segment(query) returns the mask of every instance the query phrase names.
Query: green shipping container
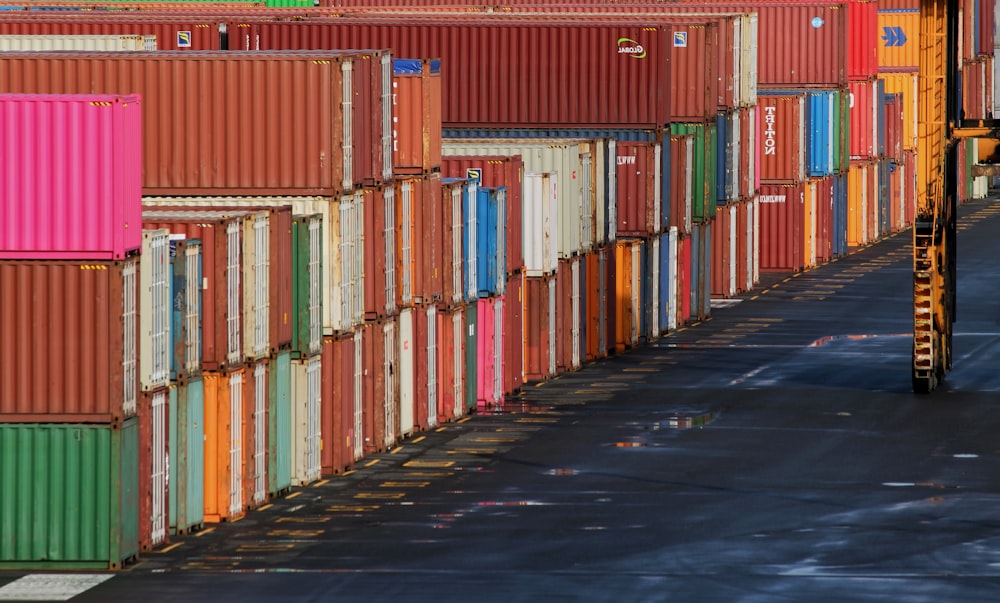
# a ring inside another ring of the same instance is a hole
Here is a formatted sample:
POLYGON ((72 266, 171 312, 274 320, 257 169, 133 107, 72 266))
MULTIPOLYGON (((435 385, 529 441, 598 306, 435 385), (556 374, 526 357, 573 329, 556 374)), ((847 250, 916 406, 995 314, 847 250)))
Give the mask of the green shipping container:
POLYGON ((171 535, 187 534, 204 526, 204 382, 200 377, 184 381, 171 389, 169 428, 169 468, 170 472, 168 494, 169 498, 168 511, 169 531, 171 535))
POLYGON ((293 284, 292 297, 293 308, 292 319, 292 358, 300 359, 318 355, 322 352, 323 319, 322 267, 322 214, 294 216, 292 223, 292 280, 293 284))
POLYGON ((289 351, 281 351, 269 364, 269 402, 268 441, 269 445, 268 456, 268 493, 272 496, 276 496, 290 489, 292 464, 291 454, 292 444, 291 394, 292 390, 291 356, 289 351))
POLYGON ((850 96, 847 90, 838 90, 839 104, 839 111, 835 111, 834 118, 834 131, 838 133, 838 139, 837 144, 834 149, 834 166, 837 173, 847 173, 850 165, 849 147, 850 125, 850 96))
POLYGON ((693 134, 694 156, 692 194, 692 221, 697 222, 707 222, 714 218, 716 211, 716 183, 717 179, 716 168, 717 138, 717 129, 715 123, 680 123, 671 125, 671 135, 693 134))
POLYGON ((105 425, 59 424, 0 424, 0 568, 115 569, 137 556, 139 549, 139 427, 137 418, 129 418, 117 430, 105 425))
POLYGON ((465 306, 464 314, 465 318, 465 383, 464 387, 465 399, 465 411, 467 415, 477 408, 478 359, 477 354, 478 350, 477 341, 478 330, 477 303, 470 303, 465 306))

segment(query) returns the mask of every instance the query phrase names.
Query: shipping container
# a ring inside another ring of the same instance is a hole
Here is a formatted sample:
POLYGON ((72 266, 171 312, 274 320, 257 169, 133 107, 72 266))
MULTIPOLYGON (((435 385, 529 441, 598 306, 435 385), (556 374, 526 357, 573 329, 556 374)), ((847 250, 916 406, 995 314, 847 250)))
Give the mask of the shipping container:
POLYGON ((495 413, 502 412, 504 407, 503 385, 504 381, 504 338, 505 296, 481 298, 477 300, 476 372, 477 377, 476 408, 477 413, 495 413))
POLYGON ((713 263, 711 267, 711 293, 712 297, 730 298, 736 295, 738 290, 737 286, 738 274, 737 262, 738 258, 737 244, 739 239, 738 234, 737 205, 731 204, 718 208, 715 220, 711 223, 712 241, 714 246, 712 255, 713 263))
POLYGON ((118 426, 71 424, 20 424, 0 423, 0 506, 4 511, 0 516, 0 568, 65 569, 119 569, 139 554, 139 430, 137 419, 131 418, 118 426))
POLYGON ((291 318, 292 330, 291 353, 292 357, 298 359, 314 356, 322 352, 324 301, 324 268, 323 246, 326 235, 323 228, 323 214, 296 215, 292 222, 292 309, 291 318))
POLYGON ((440 264, 442 288, 442 303, 446 308, 463 303, 465 297, 464 248, 465 233, 463 209, 463 203, 469 193, 468 188, 477 186, 477 180, 446 178, 441 180, 442 240, 442 259, 440 264))
POLYGON ((463 313, 464 321, 463 329, 464 347, 464 394, 462 415, 470 415, 477 409, 477 399, 479 391, 479 342, 478 299, 465 305, 463 313))
POLYGON ((443 177, 477 179, 480 185, 491 187, 506 187, 505 226, 504 240, 506 245, 507 273, 512 274, 521 270, 525 265, 522 241, 522 194, 524 171, 524 165, 520 155, 510 156, 457 156, 444 157, 441 161, 441 173, 443 177))
POLYGON ((413 13, 404 22, 394 15, 343 15, 334 20, 315 19, 292 22, 251 21, 228 40, 232 47, 266 50, 305 48, 391 48, 396 56, 442 59, 442 119, 445 124, 480 125, 617 125, 658 127, 670 122, 671 90, 670 62, 672 27, 651 25, 637 18, 628 23, 609 21, 570 22, 546 20, 514 19, 495 14, 480 17, 458 13, 443 18, 413 13), (551 73, 564 73, 566 78, 552 78, 551 73))
POLYGON ((118 424, 135 413, 139 388, 138 348, 139 326, 139 258, 121 261, 3 260, 0 265, 0 333, 0 412, 5 422, 88 422, 118 424))
POLYGON ((0 79, 0 92, 111 94, 128 88, 142 98, 142 151, 130 157, 142 157, 142 192, 146 195, 338 195, 353 188, 385 181, 380 158, 391 153, 391 126, 383 110, 383 97, 391 91, 387 62, 383 73, 376 67, 389 59, 383 51, 304 51, 292 53, 159 51, 127 53, 5 53, 0 79), (213 98, 213 103, 187 103, 190 98, 213 98), (160 86, 163 81, 175 82, 170 86, 160 86))
POLYGON ((663 207, 669 207, 669 222, 665 225, 676 228, 683 233, 691 232, 695 176, 694 135, 676 135, 670 137, 670 151, 669 156, 671 164, 668 181, 669 203, 664 200, 663 207))
POLYGON ((622 353, 638 344, 643 300, 641 296, 641 263, 642 243, 640 239, 621 239, 616 242, 614 250, 614 260, 616 264, 616 279, 615 290, 617 298, 616 309, 617 326, 616 330, 615 349, 616 353, 622 353))
MULTIPOLYGON (((0 94, 0 122, 4 123, 0 179, 5 183, 0 192, 0 259, 57 259, 114 260, 137 254, 142 245, 140 153, 143 137, 140 119, 144 104, 138 95, 92 94, 43 95, 39 94, 0 94)), ((25 90, 3 90, 7 92, 29 92, 25 90)))
MULTIPOLYGON (((601 346, 604 340, 603 318, 606 305, 604 301, 604 279, 601 271, 600 254, 597 250, 584 254, 583 259, 584 264, 583 291, 584 319, 583 323, 584 331, 583 337, 584 343, 585 361, 592 362, 606 355, 606 349, 601 346)), ((529 334, 527 322, 525 328, 524 338, 527 338, 529 334)), ((525 293, 528 291, 525 285, 525 293)))
MULTIPOLYGON (((324 408, 323 389, 323 355, 314 355, 306 359, 294 360, 291 364, 292 383, 291 412, 291 444, 290 481, 293 486, 305 486, 318 480, 322 474, 321 453, 322 432, 321 427, 322 412, 324 408)), ((349 447, 346 437, 331 437, 328 445, 332 457, 335 453, 338 459, 350 458, 349 447)), ((331 363, 335 360, 349 360, 353 364, 353 338, 346 338, 350 344, 348 357, 326 356, 326 360, 331 363)), ((353 369, 347 373, 348 382, 343 384, 349 392, 353 375, 353 369)), ((354 416, 339 416, 338 421, 351 420, 354 416)), ((344 407, 342 403, 337 414, 342 415, 344 407)), ((346 468, 351 462, 344 462, 340 469, 346 468)), ((353 396, 348 396, 347 401, 353 403, 353 396)), ((330 462, 331 473, 335 463, 330 462)), ((328 400, 326 404, 332 404, 335 400, 328 400)), ((332 413, 333 407, 329 406, 332 413)))
POLYGON ((202 245, 200 240, 179 238, 182 235, 169 235, 169 282, 170 338, 169 362, 170 380, 179 380, 194 377, 200 374, 202 358, 203 275, 202 266, 202 245))
POLYGON ((870 212, 869 208, 876 201, 869 198, 873 182, 875 178, 871 161, 852 161, 848 175, 847 196, 848 205, 847 220, 847 246, 852 247, 866 245, 873 240, 869 233, 869 222, 867 217, 870 212))
POLYGON ((902 114, 902 120, 901 143, 904 150, 916 150, 917 130, 917 103, 918 95, 917 84, 918 76, 917 71, 907 72, 880 73, 879 78, 883 83, 886 94, 894 94, 899 96, 899 109, 902 114))
POLYGON ((156 46, 144 50, 159 51, 181 50, 187 52, 203 50, 224 50, 221 40, 230 23, 209 16, 188 18, 181 15, 138 16, 133 13, 117 13, 113 11, 81 12, 71 14, 64 12, 54 13, 4 14, 0 20, 0 35, 38 36, 97 36, 104 37, 139 36, 155 39, 156 46))
POLYGON ((880 7, 877 14, 878 30, 881 34, 877 50, 879 73, 900 70, 916 70, 919 65, 920 14, 919 3, 914 1, 911 8, 884 8, 880 7))
POLYGON ((226 372, 205 372, 202 376, 204 389, 204 522, 209 523, 232 521, 242 518, 246 511, 244 495, 244 447, 247 443, 243 432, 244 410, 244 386, 247 376, 245 367, 240 367, 226 372))
POLYGON ((962 107, 965 119, 988 119, 988 112, 992 111, 992 102, 987 103, 987 74, 992 75, 992 65, 986 59, 982 58, 972 61, 963 62, 961 73, 961 80, 963 89, 961 95, 962 107))
POLYGON ((524 173, 524 186, 522 192, 522 203, 523 227, 522 238, 524 254, 525 272, 528 277, 537 277, 555 273, 558 266, 558 246, 557 239, 559 212, 559 175, 554 172, 529 172, 524 173))
POLYGON ((398 317, 389 317, 378 321, 366 323, 358 329, 362 336, 362 400, 364 405, 362 413, 363 425, 363 454, 367 455, 382 452, 392 447, 400 438, 398 331, 398 317))
POLYGON ((465 329, 464 306, 455 306, 439 313, 439 378, 438 413, 439 421, 444 422, 456 419, 465 415, 465 329))
POLYGON ((415 431, 417 423, 418 406, 417 379, 416 349, 419 345, 418 340, 420 336, 416 316, 419 310, 411 307, 400 310, 398 318, 399 330, 398 334, 399 346, 398 354, 399 362, 398 372, 399 388, 399 429, 401 436, 405 437, 411 435, 415 431))
POLYGON ((503 374, 504 378, 503 392, 506 397, 520 392, 524 383, 524 339, 525 333, 524 322, 524 272, 516 272, 508 275, 507 279, 504 309, 505 315, 503 319, 505 330, 503 334, 504 340, 503 374))
POLYGON ((557 272, 551 275, 536 277, 526 276, 524 288, 524 373, 526 382, 535 382, 547 380, 556 374, 556 284, 557 272))
POLYGON ((802 181, 805 176, 806 92, 761 90, 759 98, 759 126, 757 134, 761 144, 761 160, 759 165, 761 181, 770 184, 784 184, 802 181))
POLYGON ((441 168, 442 104, 441 63, 440 59, 404 59, 394 58, 393 63, 392 98, 393 122, 392 134, 393 148, 393 175, 423 175, 441 168))
POLYGON ((876 78, 864 81, 853 81, 849 85, 851 99, 850 110, 850 159, 863 159, 878 157, 878 141, 879 131, 882 125, 879 119, 879 113, 880 87, 876 78))
POLYGON ((404 313, 400 314, 400 395, 401 413, 407 404, 404 400, 408 380, 413 382, 413 424, 415 430, 427 430, 435 427, 439 424, 438 405, 440 385, 438 309, 434 303, 412 309, 412 332, 408 332, 404 320, 404 313), (407 376, 407 371, 412 372, 412 378, 407 376), (412 365, 407 367, 408 361, 412 361, 412 365))
POLYGON ((807 172, 808 177, 830 176, 844 166, 844 150, 840 145, 841 139, 840 132, 847 124, 848 115, 843 114, 841 110, 845 105, 841 100, 842 92, 839 88, 834 90, 808 90, 806 101, 807 105, 806 146, 807 172))
POLYGON ((22 35, 0 34, 0 51, 102 51, 106 52, 115 51, 157 51, 156 36, 145 35, 22 35))
POLYGON ((169 229, 159 229, 142 231, 143 240, 139 271, 140 279, 139 310, 139 366, 140 386, 143 391, 166 387, 170 380, 171 371, 170 364, 171 318, 169 229))
MULTIPOLYGON (((322 474, 341 474, 363 456, 363 393, 362 334, 360 330, 336 338, 324 337, 324 350, 321 356, 320 426, 321 442, 319 447, 322 474)), ((296 398, 296 431, 301 434, 304 425, 307 435, 309 431, 310 408, 302 406, 313 401, 296 398)), ((312 478, 312 468, 301 463, 310 450, 299 450, 296 456, 302 481, 312 478)))
MULTIPOLYGON (((670 156, 664 156, 660 142, 623 142, 619 141, 616 146, 617 150, 617 170, 616 179, 618 184, 616 213, 617 219, 616 236, 641 236, 658 233, 662 228, 663 223, 661 219, 663 198, 668 196, 664 194, 663 187, 669 184, 670 156)), ((681 157, 677 160, 683 164, 687 157, 681 157)), ((685 186, 683 178, 678 188, 685 186)))
POLYGON ((739 185, 738 194, 741 199, 751 198, 758 193, 760 182, 760 176, 759 163, 761 151, 759 143, 758 128, 759 111, 758 105, 743 107, 739 109, 740 115, 740 131, 739 136, 742 141, 740 156, 739 179, 739 185))
POLYGON ((267 399, 267 434, 266 459, 267 493, 271 498, 288 491, 291 487, 292 451, 292 364, 290 350, 285 350, 277 353, 269 359, 267 381, 268 388, 267 399))
POLYGON ((204 494, 205 448, 205 383, 199 375, 179 382, 170 388, 169 413, 169 467, 170 471, 168 513, 170 534, 177 535, 188 534, 203 527, 205 503, 204 494))
POLYGON ((805 263, 803 246, 805 238, 803 228, 805 223, 804 210, 805 193, 803 182, 792 184, 762 184, 759 200, 760 204, 760 271, 795 272, 802 269, 805 263))
POLYGON ((399 304, 406 307, 439 301, 444 297, 444 278, 449 267, 443 266, 445 257, 452 250, 446 248, 452 241, 446 241, 445 215, 453 209, 444 205, 442 180, 438 172, 418 177, 401 179, 396 181, 396 221, 398 225, 394 232, 387 227, 386 238, 391 236, 398 252, 397 266, 391 269, 396 277, 399 304))
MULTIPOLYGON (((848 254, 848 228, 849 220, 848 216, 849 206, 848 196, 849 172, 834 175, 832 231, 831 235, 832 257, 838 258, 848 254)), ((912 184, 915 191, 915 180, 912 184)))
POLYGON ((692 322, 692 309, 691 305, 692 297, 692 285, 691 281, 692 273, 692 243, 694 232, 693 229, 691 234, 683 235, 678 240, 678 277, 677 306, 680 325, 692 322))
POLYGON ((581 350, 582 346, 581 317, 581 261, 579 256, 559 261, 559 276, 556 280, 556 315, 555 338, 556 373, 574 371, 580 368, 582 364, 581 350))
POLYGON ((717 183, 717 129, 714 121, 709 123, 700 124, 688 123, 671 123, 671 135, 693 135, 693 156, 692 171, 694 178, 692 185, 692 209, 691 218, 693 223, 710 220, 715 214, 717 183))
MULTIPOLYGON (((503 187, 490 187, 479 185, 476 190, 475 209, 471 214, 475 216, 476 237, 474 243, 476 247, 474 258, 470 257, 467 262, 475 261, 477 265, 474 271, 476 279, 468 284, 470 295, 475 293, 475 297, 488 297, 503 294, 507 275, 504 237, 506 232, 505 223, 505 215, 507 190, 503 187)), ((472 229, 467 227, 466 233, 472 229)))
POLYGON ((691 303, 692 307, 692 319, 703 320, 710 318, 711 312, 711 294, 712 236, 711 223, 700 223, 692 231, 691 303))
POLYGON ((879 66, 878 37, 884 31, 879 27, 878 4, 877 0, 850 0, 845 2, 848 15, 845 40, 847 45, 848 63, 848 79, 853 80, 866 80, 875 76, 879 66))
POLYGON ((167 542, 168 514, 168 481, 169 477, 168 436, 169 401, 175 397, 171 392, 172 386, 142 393, 137 415, 139 424, 139 484, 138 501, 139 523, 139 540, 140 550, 144 552, 149 551, 167 542))
POLYGON ((243 466, 243 500, 247 510, 253 510, 263 505, 268 499, 268 425, 271 419, 269 415, 269 366, 272 359, 261 359, 248 364, 245 369, 243 400, 242 434, 243 466))
POLYGON ((814 180, 816 198, 814 219, 815 223, 814 250, 816 264, 824 264, 834 258, 833 251, 833 234, 832 230, 834 221, 834 176, 828 176, 814 180))

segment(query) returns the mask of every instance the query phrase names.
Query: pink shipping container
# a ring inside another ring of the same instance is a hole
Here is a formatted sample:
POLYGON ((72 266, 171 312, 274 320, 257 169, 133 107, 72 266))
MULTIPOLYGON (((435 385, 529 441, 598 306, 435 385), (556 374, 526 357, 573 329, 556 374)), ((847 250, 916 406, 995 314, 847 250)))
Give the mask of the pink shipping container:
MULTIPOLYGON (((617 205, 616 209, 617 221, 617 236, 643 236, 660 232, 661 175, 661 146, 659 142, 642 142, 620 141, 617 144, 617 205)), ((683 148, 677 160, 680 170, 688 159, 683 148)), ((683 194, 684 180, 683 173, 678 184, 679 194, 683 194)))
POLYGON ((0 216, 0 258, 116 260, 138 252, 142 244, 141 195, 142 104, 138 95, 112 95, 102 94, 66 95, 0 94, 0 216))
POLYGON ((441 171, 443 177, 452 178, 467 178, 473 176, 478 177, 482 185, 489 187, 506 187, 507 193, 506 221, 507 271, 512 274, 521 270, 525 264, 522 242, 522 190, 524 167, 520 154, 515 156, 447 156, 442 158, 441 171))
POLYGON ((878 134, 878 93, 877 78, 863 81, 853 81, 849 83, 850 103, 850 158, 855 159, 862 159, 876 157, 878 134))
POLYGON ((669 226, 677 227, 680 233, 690 233, 692 224, 692 214, 694 171, 694 135, 671 135, 670 140, 670 153, 671 169, 669 177, 670 205, 670 215, 669 226))
POLYGON ((357 363, 360 350, 360 337, 351 333, 336 338, 324 337, 321 385, 321 460, 322 474, 341 474, 363 456, 359 453, 361 438, 360 422, 361 418, 359 377, 361 368, 357 363))
POLYGON ((243 341, 241 333, 244 320, 243 313, 243 218, 240 211, 221 218, 216 211, 208 212, 193 210, 148 210, 143 214, 146 227, 151 229, 166 228, 173 234, 202 241, 203 300, 202 321, 202 367, 206 370, 223 370, 241 366, 243 362, 243 341))
POLYGON ((760 196, 760 271, 796 272, 804 267, 804 236, 803 232, 804 220, 804 183, 798 183, 781 185, 771 184, 762 184, 760 196))
POLYGON ((554 376, 556 369, 556 344, 555 340, 556 322, 556 275, 538 277, 526 277, 524 288, 524 370, 526 382, 544 381, 554 376))
POLYGON ((393 149, 393 171, 395 175, 422 175, 441 168, 441 109, 442 105, 440 60, 434 59, 410 60, 401 61, 397 59, 394 63, 392 90, 393 127, 392 131, 393 149))
POLYGON ((108 10, 97 13, 45 12, 0 15, 0 35, 156 35, 157 51, 181 50, 185 51, 220 50, 220 20, 210 17, 180 18, 165 15, 151 16, 136 16, 132 14, 117 14, 108 10))
POLYGON ((477 412, 482 413, 499 412, 503 410, 504 394, 503 388, 504 378, 504 351, 505 337, 504 316, 505 295, 495 297, 481 298, 476 301, 477 311, 478 334, 476 339, 477 345, 477 412))
MULTIPOLYGON (((662 126, 670 121, 671 94, 670 55, 673 28, 666 26, 647 27, 645 22, 626 23, 589 21, 585 23, 524 18, 458 13, 446 16, 409 14, 404 22, 395 15, 350 15, 327 21, 318 20, 290 22, 249 21, 250 26, 238 34, 252 40, 252 46, 262 50, 308 48, 391 48, 397 57, 439 57, 442 62, 442 122, 450 125, 483 126, 566 125, 651 127, 662 126), (552 77, 553 72, 566 75, 560 79, 552 77)), ((242 48, 245 42, 230 35, 230 43, 242 48)))
POLYGON ((780 93, 772 94, 761 91, 759 98, 757 135, 761 154, 759 165, 761 183, 792 183, 802 181, 805 176, 805 131, 806 127, 805 94, 780 93))
POLYGON ((139 259, 120 261, 6 260, 0 262, 0 351, 0 414, 5 422, 81 422, 117 424, 135 414, 139 392, 137 344, 138 331, 139 259))
POLYGON ((141 95, 143 107, 142 187, 144 195, 333 195, 383 179, 377 159, 391 152, 390 124, 377 90, 389 88, 389 78, 373 65, 388 61, 388 54, 380 51, 306 51, 291 53, 157 51, 119 53, 5 53, 0 80, 1 92, 114 94, 125 88, 141 95), (353 74, 349 97, 344 96, 347 73, 353 74), (212 98, 214 102, 190 103, 190 99, 212 98))
POLYGON ((503 391, 505 396, 515 394, 522 389, 524 382, 524 370, 523 366, 524 350, 524 337, 525 333, 523 321, 524 313, 524 276, 521 271, 507 276, 504 324, 504 382, 503 391))
POLYGON ((396 195, 397 226, 395 237, 397 260, 396 276, 400 303, 404 307, 440 301, 444 295, 445 277, 451 267, 445 260, 451 249, 445 249, 452 243, 447 237, 445 222, 446 212, 450 217, 451 207, 445 207, 440 174, 432 173, 421 177, 401 179, 395 183, 396 195))

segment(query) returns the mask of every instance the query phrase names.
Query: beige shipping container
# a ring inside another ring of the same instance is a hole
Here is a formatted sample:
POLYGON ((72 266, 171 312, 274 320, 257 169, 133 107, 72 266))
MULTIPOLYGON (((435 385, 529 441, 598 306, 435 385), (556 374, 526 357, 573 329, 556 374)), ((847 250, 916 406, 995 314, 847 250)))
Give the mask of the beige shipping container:
POLYGON ((0 51, 6 52, 13 51, 101 51, 108 52, 131 51, 157 51, 157 41, 155 35, 108 35, 86 34, 73 35, 43 34, 41 35, 0 35, 0 51))

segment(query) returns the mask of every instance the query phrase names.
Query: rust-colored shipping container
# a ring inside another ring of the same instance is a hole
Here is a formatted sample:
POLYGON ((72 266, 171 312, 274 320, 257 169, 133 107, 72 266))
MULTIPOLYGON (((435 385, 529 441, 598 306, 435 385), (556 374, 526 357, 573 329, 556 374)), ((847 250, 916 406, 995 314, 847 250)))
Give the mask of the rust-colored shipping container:
POLYGON ((621 353, 635 346, 639 340, 639 325, 642 312, 641 261, 642 241, 638 239, 619 239, 614 246, 616 314, 616 336, 614 343, 616 353, 621 353))
POLYGON ((819 179, 816 183, 816 220, 815 251, 816 263, 822 264, 834 259, 834 176, 830 176, 819 179))
POLYGON ((268 465, 268 405, 269 395, 268 372, 268 358, 249 363, 244 369, 242 417, 242 461, 243 465, 242 476, 243 500, 247 510, 257 509, 267 501, 268 493, 267 469, 268 465))
POLYGON ((170 388, 166 387, 142 393, 137 412, 139 432, 139 473, 138 488, 139 545, 141 551, 149 551, 168 542, 168 437, 168 407, 170 395, 170 388))
MULTIPOLYGON (((523 218, 522 193, 524 166, 521 156, 465 156, 453 155, 442 158, 441 167, 442 176, 449 178, 478 178, 481 184, 488 187, 505 187, 507 203, 504 215, 506 216, 506 252, 508 273, 513 274, 522 270, 525 264, 522 237, 522 222, 523 218)), ((447 238, 443 244, 449 244, 447 238)), ((449 209, 445 207, 446 216, 449 209)))
POLYGON ((205 370, 224 370, 242 365, 243 286, 241 282, 243 267, 243 218, 240 212, 221 218, 214 212, 201 212, 194 210, 146 210, 144 212, 144 225, 151 229, 166 228, 174 235, 182 235, 186 238, 202 240, 203 301, 202 322, 202 365, 205 370))
POLYGON ((362 272, 363 278, 362 307, 363 317, 368 320, 374 320, 396 312, 397 302, 394 274, 395 258, 394 225, 396 206, 396 189, 390 187, 367 187, 355 190, 350 197, 354 204, 360 211, 363 222, 360 240, 360 249, 353 250, 363 262, 362 272))
POLYGON ((406 307, 443 300, 447 278, 453 275, 451 240, 445 240, 447 235, 446 216, 451 219, 452 206, 443 197, 441 177, 439 173, 432 173, 422 176, 396 180, 396 222, 395 245, 398 250, 396 275, 400 304, 406 307))
POLYGON ((362 360, 362 390, 363 450, 365 455, 382 452, 394 445, 400 438, 399 426, 398 343, 397 317, 389 317, 378 321, 369 322, 360 327, 362 360))
POLYGON ((992 104, 987 105, 987 71, 992 72, 992 63, 984 59, 979 59, 965 62, 962 67, 962 102, 965 119, 987 119, 987 113, 992 113, 992 104))
POLYGON ((607 355, 614 355, 617 351, 619 312, 619 282, 618 277, 617 246, 614 242, 599 249, 600 260, 604 281, 604 290, 603 301, 605 306, 602 324, 604 331, 604 342, 607 355))
POLYGON ((738 109, 740 116, 739 122, 740 126, 739 140, 741 141, 739 156, 739 171, 738 196, 742 199, 748 199, 757 195, 760 182, 760 174, 758 163, 760 158, 758 118, 759 112, 759 105, 748 107, 742 107, 738 109))
MULTIPOLYGON (((658 233, 661 229, 660 225, 661 183, 661 155, 662 149, 659 142, 646 142, 620 141, 617 144, 617 203, 616 207, 617 223, 617 236, 642 236, 658 233)), ((682 173, 677 188, 683 190, 684 182, 682 173)), ((688 159, 682 155, 676 161, 682 165, 688 159)))
MULTIPOLYGON (((379 181, 383 116, 381 95, 375 98, 383 76, 370 64, 388 60, 388 54, 380 51, 308 51, 279 53, 158 51, 119 53, 5 53, 0 76, 0 91, 40 93, 117 93, 123 89, 140 94, 143 104, 143 195, 333 195, 379 181), (353 97, 345 98, 343 85, 346 72, 353 73, 353 97), (210 98, 213 102, 190 102, 210 98)), ((392 148, 388 135, 384 147, 392 148)))
POLYGON ((604 21, 571 22, 461 13, 442 16, 411 14, 403 21, 396 15, 346 15, 325 21, 320 18, 292 22, 248 21, 236 36, 230 35, 230 44, 242 49, 245 38, 260 50, 310 48, 389 48, 399 57, 441 58, 442 64, 442 119, 445 124, 472 126, 574 125, 599 126, 661 127, 670 121, 671 93, 670 58, 672 27, 651 25, 637 18, 631 23, 604 21))
POLYGON ((0 414, 5 422, 87 422, 120 425, 123 420, 135 414, 139 392, 138 365, 138 342, 139 258, 118 261, 22 260, 0 260, 0 383, 0 414))
POLYGON ((321 472, 326 475, 343 473, 362 456, 356 452, 360 444, 360 409, 361 393, 357 378, 360 374, 360 365, 356 365, 356 356, 362 350, 356 344, 360 338, 351 333, 336 338, 324 337, 321 385, 321 472))
POLYGON ((678 320, 679 324, 686 324, 692 321, 691 293, 692 283, 691 267, 692 255, 692 235, 681 235, 678 244, 678 281, 677 294, 678 320))
POLYGON ((604 338, 605 330, 603 326, 606 306, 604 299, 606 288, 600 255, 598 250, 584 254, 585 273, 584 277, 585 317, 584 323, 585 335, 585 360, 593 361, 608 355, 604 338))
POLYGON ((231 521, 244 517, 246 510, 243 493, 243 417, 245 368, 241 367, 231 371, 202 373, 205 389, 204 410, 204 432, 205 436, 204 459, 204 521, 210 523, 231 521))
POLYGON ((439 321, 439 379, 438 416, 440 422, 450 421, 462 417, 465 413, 465 365, 464 306, 456 306, 438 313, 439 321))
POLYGON ((403 403, 405 380, 408 372, 412 373, 413 387, 414 429, 423 431, 436 427, 440 420, 438 414, 441 371, 439 362, 440 356, 438 349, 441 344, 437 306, 434 303, 413 308, 413 329, 409 341, 404 339, 408 334, 403 327, 403 315, 400 316, 401 407, 403 403), (413 365, 408 367, 406 358, 408 342, 411 346, 413 365))
POLYGON ((738 291, 738 262, 739 254, 737 246, 739 241, 738 231, 737 204, 730 204, 717 208, 716 218, 710 223, 712 252, 711 257, 712 262, 710 278, 711 284, 710 292, 713 297, 732 298, 738 291))
POLYGON ((586 269, 582 265, 580 255, 560 260, 556 285, 556 331, 555 335, 557 371, 559 373, 577 370, 582 366, 583 355, 581 351, 583 336, 581 321, 581 271, 586 269))
POLYGON ((669 188, 670 194, 670 215, 669 226, 677 227, 680 233, 689 233, 692 225, 692 213, 694 174, 694 135, 687 134, 683 135, 671 135, 670 140, 670 159, 671 163, 669 188))
POLYGON ((525 337, 524 322, 524 272, 515 272, 507 276, 504 311, 505 340, 504 345, 504 365, 503 370, 504 380, 503 391, 506 396, 520 392, 524 383, 524 341, 525 337))
POLYGON ((760 195, 760 270, 792 272, 800 270, 804 267, 803 250, 804 237, 803 232, 804 218, 803 207, 805 194, 803 182, 791 184, 762 184, 760 195))
POLYGON ((803 180, 805 176, 805 133, 806 115, 805 104, 806 94, 787 91, 773 93, 760 91, 758 111, 759 126, 757 134, 761 150, 761 158, 759 166, 761 182, 772 184, 794 183, 803 180))
POLYGON ((138 16, 134 14, 119 14, 103 11, 99 13, 89 12, 83 14, 67 12, 54 13, 46 12, 8 14, 0 15, 0 35, 156 35, 156 50, 161 51, 181 50, 185 51, 222 50, 220 33, 224 25, 228 28, 229 24, 223 20, 207 16, 138 16))
POLYGON ((393 59, 392 107, 393 111, 393 172, 396 176, 405 175, 423 175, 441 168, 442 108, 440 59, 393 59))
POLYGON ((464 225, 463 198, 465 187, 465 180, 452 180, 441 183, 442 236, 442 257, 439 268, 442 275, 442 302, 445 307, 450 307, 463 303, 464 297, 464 276, 463 267, 464 263, 463 242, 464 225))
POLYGON ((526 277, 524 287, 524 376, 526 382, 544 381, 554 376, 556 369, 556 345, 555 341, 556 321, 556 274, 539 277, 526 277))

